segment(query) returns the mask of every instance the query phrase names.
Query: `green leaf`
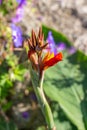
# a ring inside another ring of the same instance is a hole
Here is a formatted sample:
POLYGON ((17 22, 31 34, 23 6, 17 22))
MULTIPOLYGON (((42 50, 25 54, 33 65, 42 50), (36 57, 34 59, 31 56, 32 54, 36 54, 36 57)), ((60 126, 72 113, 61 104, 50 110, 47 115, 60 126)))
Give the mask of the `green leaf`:
POLYGON ((2 118, 0 118, 0 130, 18 130, 16 126, 13 121, 7 122, 2 118))
MULTIPOLYGON (((75 124, 79 130, 86 130, 87 128, 87 93, 86 95, 87 89, 87 56, 80 51, 78 50, 75 54, 68 56, 70 55, 66 52, 67 53, 63 55, 66 56, 68 54, 67 59, 66 57, 63 58, 63 62, 60 63, 54 67, 49 69, 46 73, 45 78, 44 88, 46 93, 48 97, 54 101, 57 101, 60 105, 63 110, 66 114, 66 115, 71 121, 71 122, 75 124)), ((64 42, 66 45, 68 47, 73 45, 64 34, 63 34, 43 25, 42 27, 45 37, 45 41, 46 39, 49 31, 52 31, 52 34, 54 38, 56 44, 59 42, 64 42)))
POLYGON ((10 101, 8 102, 2 106, 3 110, 5 111, 9 110, 12 106, 12 101, 10 101))
POLYGON ((63 110, 69 119, 76 125, 79 130, 86 130, 85 127, 84 123, 82 110, 81 107, 81 103, 84 98, 84 94, 83 87, 82 83, 84 79, 84 75, 79 69, 80 66, 78 65, 74 65, 70 63, 67 59, 64 59, 63 62, 61 62, 55 66, 51 68, 46 71, 44 87, 46 93, 48 97, 54 101, 57 101, 60 105, 63 110))
POLYGON ((69 120, 66 116, 65 114, 62 110, 57 102, 52 102, 51 104, 51 108, 53 112, 53 115, 55 123, 57 129, 64 130, 77 130, 77 129, 69 120))
POLYGON ((46 128, 42 126, 41 126, 36 129, 37 130, 46 130, 46 128))

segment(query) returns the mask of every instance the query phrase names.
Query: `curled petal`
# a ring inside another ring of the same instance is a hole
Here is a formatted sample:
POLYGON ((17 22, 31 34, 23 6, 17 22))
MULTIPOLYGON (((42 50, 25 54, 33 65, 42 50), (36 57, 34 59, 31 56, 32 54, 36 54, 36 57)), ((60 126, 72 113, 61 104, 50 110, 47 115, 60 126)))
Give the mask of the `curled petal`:
POLYGON ((28 57, 30 60, 30 57, 36 52, 32 50, 31 50, 29 51, 28 52, 28 57))
POLYGON ((39 29, 38 38, 41 40, 43 40, 44 35, 42 33, 42 28, 39 29))
POLYGON ((46 54, 43 60, 43 63, 54 57, 54 53, 49 54, 51 53, 50 52, 46 53, 46 54))
POLYGON ((36 35, 34 31, 32 29, 32 38, 31 36, 33 46, 36 46, 36 35))
POLYGON ((50 59, 44 62, 43 70, 47 69, 47 68, 52 66, 56 64, 57 62, 62 61, 63 56, 61 52, 59 53, 50 59))
POLYGON ((32 66, 36 71, 38 67, 38 62, 36 53, 34 52, 36 51, 31 50, 29 51, 28 52, 28 57, 32 64, 32 66))

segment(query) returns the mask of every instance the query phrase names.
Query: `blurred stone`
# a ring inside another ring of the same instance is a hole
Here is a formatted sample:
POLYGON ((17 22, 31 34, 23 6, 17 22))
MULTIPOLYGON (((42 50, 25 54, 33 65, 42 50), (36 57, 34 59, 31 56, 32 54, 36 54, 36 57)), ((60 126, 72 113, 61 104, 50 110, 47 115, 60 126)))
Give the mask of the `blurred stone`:
MULTIPOLYGON (((69 38, 69 40, 75 44, 79 37, 83 35, 83 33, 87 36, 87 18, 87 0, 54 0, 46 0, 48 1, 42 0, 33 0, 33 3, 28 2, 27 6, 25 8, 25 15, 22 21, 22 25, 24 25, 25 26, 27 30, 26 29, 26 34, 29 34, 34 27, 35 32, 37 29, 38 31, 38 26, 39 28, 42 24, 42 23, 49 27, 54 28, 54 29, 63 33, 69 38), (35 9, 36 7, 35 12, 32 12, 32 5, 33 5, 35 9)), ((82 47, 82 49, 84 45, 81 45, 80 48, 82 47)), ((86 48, 87 50, 87 47, 86 48)))
POLYGON ((78 38, 75 42, 75 44, 76 48, 77 48, 83 51, 83 53, 84 51, 86 55, 87 53, 87 33, 85 34, 84 34, 78 37, 78 38))
POLYGON ((28 96, 29 94, 29 90, 27 89, 24 90, 25 96, 28 96))
POLYGON ((74 0, 76 7, 79 7, 83 5, 85 1, 86 0, 74 0))
POLYGON ((80 5, 77 9, 77 10, 80 16, 81 15, 86 15, 87 13, 87 5, 82 6, 80 8, 80 5))
POLYGON ((62 8, 72 8, 74 5, 74 0, 68 0, 70 1, 66 0, 61 0, 61 4, 62 8))
POLYGON ((85 17, 82 21, 82 26, 85 28, 87 28, 87 17, 85 17))

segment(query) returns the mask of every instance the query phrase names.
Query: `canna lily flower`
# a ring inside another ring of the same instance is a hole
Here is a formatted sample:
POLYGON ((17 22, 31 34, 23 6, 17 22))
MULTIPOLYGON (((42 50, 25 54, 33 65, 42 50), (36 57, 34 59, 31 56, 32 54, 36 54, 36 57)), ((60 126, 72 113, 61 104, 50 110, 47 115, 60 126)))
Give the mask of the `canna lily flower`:
POLYGON ((32 64, 33 69, 34 69, 39 72, 40 75, 42 75, 42 72, 48 68, 54 65, 60 61, 62 61, 63 56, 61 52, 56 54, 53 52, 52 54, 49 50, 43 58, 43 49, 47 49, 46 48, 48 44, 49 43, 44 44, 44 35, 42 33, 42 29, 40 28, 38 35, 37 37, 34 31, 32 31, 32 35, 30 39, 27 39, 28 44, 29 46, 28 57, 32 64))
POLYGON ((32 66, 30 70, 31 78, 33 87, 38 101, 41 107, 41 109, 44 115, 44 117, 47 116, 46 121, 48 129, 52 130, 56 129, 54 125, 54 121, 53 120, 51 111, 46 99, 43 91, 43 84, 44 74, 44 70, 54 65, 58 62, 62 60, 62 53, 57 53, 59 54, 54 55, 54 53, 50 53, 50 51, 47 52, 45 56, 44 56, 43 52, 44 53, 43 49, 47 49, 46 48, 48 44, 49 43, 44 44, 44 37, 42 33, 42 31, 40 28, 38 36, 36 38, 36 35, 33 30, 32 33, 32 35, 30 39, 27 40, 27 41, 29 45, 28 57, 30 61, 32 66), (34 73, 33 74, 33 70, 34 68, 36 72, 34 73), (42 103, 43 104, 45 109, 43 109, 42 103), (48 111, 48 115, 47 113, 48 111))
POLYGON ((27 42, 29 46, 28 57, 30 60, 34 69, 37 70, 38 68, 38 62, 39 60, 43 49, 45 49, 48 43, 44 44, 44 35, 42 33, 42 28, 40 28, 39 31, 38 35, 36 36, 35 32, 32 30, 31 38, 26 40, 25 42, 27 42))
POLYGON ((39 60, 35 52, 33 51, 28 51, 28 57, 30 60, 34 69, 37 70, 38 70, 38 66, 39 67, 40 73, 41 75, 42 71, 43 71, 50 67, 54 65, 60 61, 62 61, 63 56, 61 52, 55 55, 54 53, 47 52, 44 58, 40 57, 39 60))

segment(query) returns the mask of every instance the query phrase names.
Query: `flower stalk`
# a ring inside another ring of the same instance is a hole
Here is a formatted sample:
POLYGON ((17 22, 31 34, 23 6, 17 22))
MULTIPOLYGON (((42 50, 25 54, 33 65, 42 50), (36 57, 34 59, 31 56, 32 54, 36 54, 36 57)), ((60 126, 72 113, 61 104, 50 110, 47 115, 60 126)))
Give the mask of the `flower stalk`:
POLYGON ((44 72, 41 79, 39 81, 39 77, 38 76, 35 71, 31 68, 30 71, 32 82, 34 90, 35 93, 39 104, 43 114, 46 121, 48 130, 56 130, 55 127, 52 114, 51 110, 47 101, 45 97, 42 85, 43 85, 43 80, 44 72), (38 80, 36 80, 37 78, 38 77, 38 80))
POLYGON ((45 56, 43 50, 47 48, 48 43, 45 43, 44 45, 44 36, 42 32, 42 31, 41 27, 37 36, 36 35, 34 31, 32 31, 32 33, 31 38, 26 41, 27 42, 29 46, 28 57, 30 61, 30 72, 32 83, 34 90, 35 93, 39 104, 41 108, 43 114, 47 125, 47 129, 50 130, 56 130, 56 127, 55 127, 53 118, 51 110, 49 105, 46 99, 43 89, 44 72, 45 70, 54 65, 58 62, 62 60, 62 54, 61 52, 55 55, 54 53, 47 52, 45 56))

